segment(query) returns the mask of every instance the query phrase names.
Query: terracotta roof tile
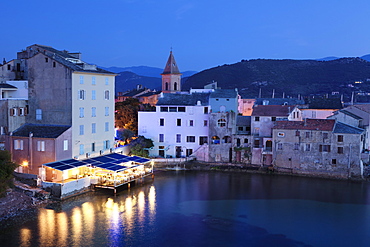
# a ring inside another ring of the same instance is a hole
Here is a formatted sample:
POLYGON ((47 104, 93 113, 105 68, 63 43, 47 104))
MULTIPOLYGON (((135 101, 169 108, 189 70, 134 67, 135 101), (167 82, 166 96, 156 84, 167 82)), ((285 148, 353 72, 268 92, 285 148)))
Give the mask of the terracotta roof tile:
POLYGON ((275 124, 274 129, 286 129, 307 130, 315 130, 328 131, 332 131, 334 128, 335 124, 335 120, 333 119, 306 119, 306 121, 276 121, 275 124))

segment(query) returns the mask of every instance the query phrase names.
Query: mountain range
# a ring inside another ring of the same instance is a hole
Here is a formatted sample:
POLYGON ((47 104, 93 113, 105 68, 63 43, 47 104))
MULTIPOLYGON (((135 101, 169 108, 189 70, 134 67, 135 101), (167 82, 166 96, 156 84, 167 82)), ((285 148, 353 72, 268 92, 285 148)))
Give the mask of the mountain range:
MULTIPOLYGON (((356 95, 366 95, 370 90, 370 54, 357 58, 344 58, 328 57, 315 60, 269 59, 261 59, 243 60, 237 63, 219 66, 202 71, 198 73, 191 71, 189 76, 185 76, 185 72, 183 73, 182 84, 182 89, 187 90, 191 88, 201 88, 205 85, 213 81, 217 81, 219 87, 224 88, 238 88, 240 94, 244 97, 258 97, 261 92, 263 97, 269 97, 274 89, 276 97, 281 97, 281 95, 296 97, 298 94, 303 95, 342 94, 346 97, 351 97, 352 92, 356 92, 356 95)), ((161 86, 161 80, 160 75, 162 69, 145 66, 137 66, 124 68, 113 67, 105 69, 115 72, 119 74, 116 78, 116 92, 120 92, 130 90, 139 85, 149 88, 160 90, 161 86)))

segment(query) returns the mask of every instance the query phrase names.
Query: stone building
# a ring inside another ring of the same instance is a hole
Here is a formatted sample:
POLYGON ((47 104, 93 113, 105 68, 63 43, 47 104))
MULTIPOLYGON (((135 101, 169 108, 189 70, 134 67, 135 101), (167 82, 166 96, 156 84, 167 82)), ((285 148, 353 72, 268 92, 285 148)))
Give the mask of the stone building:
POLYGON ((364 136, 364 130, 362 129, 329 119, 307 119, 304 121, 277 121, 273 129, 273 159, 272 166, 278 171, 300 174, 347 178, 352 177, 361 177, 363 173, 363 165, 361 159, 361 155, 364 136))

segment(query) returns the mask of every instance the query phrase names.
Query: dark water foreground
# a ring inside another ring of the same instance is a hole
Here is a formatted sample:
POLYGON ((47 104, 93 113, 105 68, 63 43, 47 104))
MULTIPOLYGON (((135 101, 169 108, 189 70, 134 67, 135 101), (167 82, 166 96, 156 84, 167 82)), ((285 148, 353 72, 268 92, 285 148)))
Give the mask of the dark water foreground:
POLYGON ((157 173, 154 182, 150 180, 143 184, 120 192, 115 196, 108 190, 85 194, 28 214, 24 222, 0 230, 0 246, 370 246, 370 184, 362 182, 355 182, 272 175, 218 172, 171 171, 157 173))

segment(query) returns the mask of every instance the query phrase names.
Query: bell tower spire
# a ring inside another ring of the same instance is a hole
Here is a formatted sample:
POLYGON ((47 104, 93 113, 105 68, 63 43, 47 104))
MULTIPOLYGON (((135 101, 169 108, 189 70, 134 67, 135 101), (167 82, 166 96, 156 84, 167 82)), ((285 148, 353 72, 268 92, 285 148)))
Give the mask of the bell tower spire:
POLYGON ((172 93, 176 92, 181 91, 181 75, 182 75, 179 70, 176 62, 174 57, 172 53, 172 47, 170 53, 170 54, 163 72, 162 73, 162 92, 167 93, 172 93))

